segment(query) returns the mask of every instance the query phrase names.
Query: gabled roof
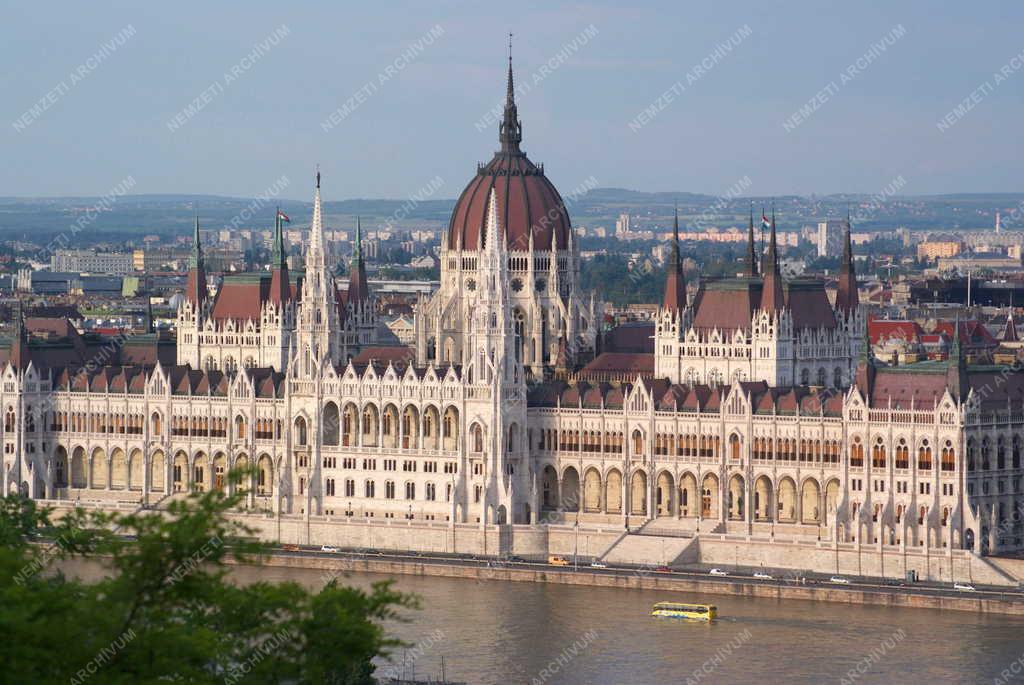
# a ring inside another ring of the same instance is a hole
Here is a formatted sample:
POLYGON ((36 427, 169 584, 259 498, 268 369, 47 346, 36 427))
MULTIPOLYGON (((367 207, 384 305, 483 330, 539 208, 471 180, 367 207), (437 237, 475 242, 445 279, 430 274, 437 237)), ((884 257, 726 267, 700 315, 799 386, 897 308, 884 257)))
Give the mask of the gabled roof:
POLYGON ((915 321, 902 320, 870 319, 868 323, 868 334, 872 345, 881 344, 885 341, 895 339, 905 341, 910 344, 918 343, 923 332, 920 326, 915 321))

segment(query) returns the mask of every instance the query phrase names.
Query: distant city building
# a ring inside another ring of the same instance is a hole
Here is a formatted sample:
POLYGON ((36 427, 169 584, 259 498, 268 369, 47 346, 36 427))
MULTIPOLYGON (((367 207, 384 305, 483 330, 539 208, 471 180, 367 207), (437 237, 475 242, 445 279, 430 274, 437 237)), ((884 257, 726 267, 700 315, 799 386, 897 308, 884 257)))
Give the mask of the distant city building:
POLYGON ((917 245, 917 255, 918 259, 932 261, 939 258, 945 258, 957 256, 963 251, 963 244, 960 240, 954 239, 946 240, 930 240, 922 242, 917 245))
POLYGON ((631 232, 630 214, 622 213, 619 217, 616 223, 616 235, 621 236, 631 232))
POLYGON ((844 232, 847 228, 848 224, 847 220, 833 219, 829 219, 818 223, 817 238, 816 237, 817 253, 818 257, 838 256, 842 253, 844 232))
POLYGON ((163 270, 169 266, 173 270, 177 270, 184 266, 190 255, 190 249, 177 247, 167 247, 163 248, 150 248, 133 250, 132 256, 133 270, 146 272, 163 270))
POLYGON ((976 255, 968 255, 946 258, 938 258, 937 263, 937 268, 940 272, 945 271, 957 271, 961 273, 965 273, 982 270, 1020 270, 1022 263, 1019 256, 1015 258, 1007 255, 984 256, 976 255))
POLYGON ((133 268, 132 255, 127 253, 99 252, 90 249, 82 250, 57 249, 51 257, 50 264, 51 270, 56 272, 99 273, 123 275, 130 273, 133 268))

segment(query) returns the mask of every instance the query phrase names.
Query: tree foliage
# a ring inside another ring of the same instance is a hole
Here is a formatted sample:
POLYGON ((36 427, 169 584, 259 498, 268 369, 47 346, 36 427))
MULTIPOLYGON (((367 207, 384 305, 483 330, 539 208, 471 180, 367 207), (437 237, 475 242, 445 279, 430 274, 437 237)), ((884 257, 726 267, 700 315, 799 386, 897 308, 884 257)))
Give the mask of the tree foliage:
POLYGON ((293 582, 238 585, 230 582, 225 564, 230 558, 254 563, 267 548, 251 539, 249 529, 226 516, 244 495, 226 495, 216 490, 171 503, 165 512, 142 511, 126 515, 76 510, 57 520, 52 511, 38 509, 33 501, 12 495, 0 500, 0 637, 0 682, 35 683, 150 683, 373 683, 373 658, 402 643, 388 636, 382 622, 399 619, 399 610, 418 606, 416 598, 393 590, 389 581, 376 583, 369 592, 332 582, 314 593, 293 582), (100 560, 109 575, 93 583, 66 576, 56 568, 58 560, 74 558, 100 560))

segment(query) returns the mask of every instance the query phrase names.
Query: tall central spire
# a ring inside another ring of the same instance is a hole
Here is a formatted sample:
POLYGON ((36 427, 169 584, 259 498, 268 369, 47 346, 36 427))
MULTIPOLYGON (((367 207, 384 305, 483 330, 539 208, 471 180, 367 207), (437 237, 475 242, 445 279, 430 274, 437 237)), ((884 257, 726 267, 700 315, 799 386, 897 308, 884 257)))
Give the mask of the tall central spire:
POLYGON ((502 152, 516 154, 520 153, 519 145, 522 138, 521 123, 518 118, 517 108, 515 103, 511 48, 512 33, 509 33, 509 43, 507 89, 503 119, 499 127, 499 140, 502 152))

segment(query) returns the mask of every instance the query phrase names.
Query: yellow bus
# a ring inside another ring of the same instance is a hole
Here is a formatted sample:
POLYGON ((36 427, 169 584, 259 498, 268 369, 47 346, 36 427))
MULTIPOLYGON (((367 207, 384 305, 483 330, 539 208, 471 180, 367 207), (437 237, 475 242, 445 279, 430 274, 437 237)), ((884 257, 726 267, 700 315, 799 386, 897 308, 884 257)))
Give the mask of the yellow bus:
POLYGON ((693 604, 688 604, 669 602, 662 602, 654 605, 650 615, 659 617, 682 618, 697 620, 709 621, 717 618, 717 607, 713 605, 693 604))

